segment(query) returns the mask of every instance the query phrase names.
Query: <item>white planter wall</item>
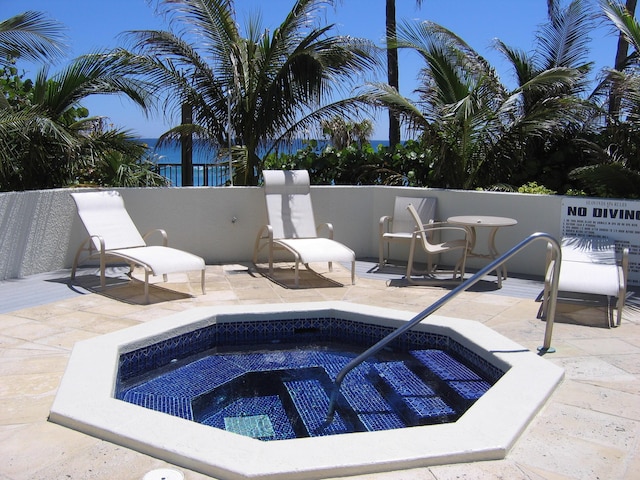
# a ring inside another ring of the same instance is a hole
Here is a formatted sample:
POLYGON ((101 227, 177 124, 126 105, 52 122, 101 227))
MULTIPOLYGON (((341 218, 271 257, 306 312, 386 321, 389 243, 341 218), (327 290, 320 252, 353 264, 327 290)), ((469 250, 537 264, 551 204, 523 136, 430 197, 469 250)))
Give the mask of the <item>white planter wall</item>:
MULTIPOLYGON (((560 233, 561 196, 554 196, 394 187, 360 186, 319 186, 311 188, 317 223, 330 222, 334 225, 335 239, 351 247, 359 258, 378 257, 378 222, 381 215, 392 215, 395 196, 434 196, 438 198, 438 217, 443 220, 452 215, 477 214, 507 216, 518 220, 518 226, 501 229, 496 238, 498 249, 504 252, 531 233, 543 231, 557 237, 560 233)), ((188 188, 144 188, 120 189, 130 214, 142 233, 154 228, 163 228, 167 231, 170 245, 202 256, 208 264, 251 261, 255 236, 266 220, 263 190, 257 187, 192 187, 188 188)), ((0 193, 0 280, 20 277, 70 267, 75 253, 85 234, 67 189, 0 193)), ((541 242, 528 248, 509 261, 508 267, 511 272, 542 275, 546 246, 541 242)), ((406 259, 406 254, 397 245, 392 251, 392 256, 406 259)), ((479 245, 485 245, 487 232, 479 231, 479 245)), ((482 266, 482 260, 472 260, 470 266, 482 266)))

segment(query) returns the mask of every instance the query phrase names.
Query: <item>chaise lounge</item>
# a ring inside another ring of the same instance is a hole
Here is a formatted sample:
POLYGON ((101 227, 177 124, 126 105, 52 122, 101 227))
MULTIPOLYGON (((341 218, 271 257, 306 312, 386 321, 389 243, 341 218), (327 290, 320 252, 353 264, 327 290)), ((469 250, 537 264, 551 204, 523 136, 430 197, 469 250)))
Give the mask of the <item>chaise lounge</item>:
MULTIPOLYGON (((616 326, 620 326, 626 296, 628 269, 628 248, 623 248, 619 260, 616 255, 615 243, 607 237, 568 236, 562 238, 561 251, 561 264, 558 284, 559 300, 576 300, 575 294, 597 295, 606 296, 608 301, 609 325, 614 326, 611 299, 617 298, 616 309, 616 326)), ((556 260, 549 252, 547 259, 547 264, 544 289, 542 299, 541 317, 546 318, 547 303, 553 279, 553 265, 556 260)))
POLYGON ((260 229, 255 241, 253 257, 254 264, 258 264, 258 254, 264 247, 268 247, 269 274, 273 274, 274 250, 286 250, 294 256, 295 264, 295 287, 299 286, 299 263, 304 264, 308 269, 308 264, 314 262, 327 262, 331 271, 333 261, 351 263, 351 283, 355 284, 355 253, 349 248, 333 239, 333 226, 328 223, 316 226, 312 204, 309 174, 306 170, 280 171, 266 169, 263 174, 268 223, 260 229), (323 227, 328 231, 328 237, 318 237, 318 231, 323 227))
POLYGON ((165 282, 169 273, 201 270, 201 291, 205 294, 205 262, 201 257, 167 246, 167 233, 159 228, 141 236, 126 209, 121 195, 116 191, 73 192, 71 195, 77 207, 78 214, 89 236, 79 247, 75 256, 70 278, 75 279, 76 271, 82 251, 88 252, 85 260, 98 257, 100 262, 100 283, 102 288, 106 287, 105 270, 108 256, 127 262, 132 270, 135 265, 143 267, 145 274, 144 289, 145 303, 149 303, 149 275, 162 275, 165 282), (144 240, 154 232, 160 233, 163 240, 163 246, 148 246, 144 240))

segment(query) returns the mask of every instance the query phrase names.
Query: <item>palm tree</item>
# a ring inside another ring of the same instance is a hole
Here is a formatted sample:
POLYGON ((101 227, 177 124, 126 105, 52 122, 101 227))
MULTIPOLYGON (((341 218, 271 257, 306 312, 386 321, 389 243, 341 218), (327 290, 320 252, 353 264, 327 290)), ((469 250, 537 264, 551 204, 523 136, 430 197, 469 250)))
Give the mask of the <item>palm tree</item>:
MULTIPOLYGON (((638 54, 640 50, 640 25, 624 4, 615 0, 602 0, 600 4, 603 17, 614 28, 614 32, 620 38, 615 67, 607 71, 603 80, 596 90, 595 98, 603 97, 605 106, 601 111, 609 113, 601 124, 605 125, 599 135, 585 145, 594 160, 590 164, 574 170, 570 174, 589 194, 601 196, 631 198, 640 198, 640 136, 637 131, 640 120, 640 60, 638 54), (629 46, 632 50, 631 54, 626 54, 629 46)), ((630 6, 635 8, 635 2, 627 2, 630 6)))
MULTIPOLYGON (((623 31, 619 31, 617 47, 615 58, 614 69, 618 71, 623 71, 628 63, 628 54, 629 42, 623 31)), ((620 106, 620 99, 613 90, 610 94, 609 105, 609 116, 613 118, 617 119, 618 115, 618 110, 620 106)), ((629 17, 633 18, 635 15, 635 11, 637 4, 637 0, 627 0, 625 4, 625 9, 629 17)))
POLYGON ((172 17, 172 25, 183 26, 182 32, 191 32, 192 37, 167 31, 130 31, 132 42, 129 58, 145 68, 147 78, 166 94, 165 111, 177 112, 185 103, 192 107, 193 124, 179 125, 162 136, 166 139, 176 139, 193 134, 203 143, 224 151, 230 143, 234 144, 234 160, 242 155, 243 174, 236 168, 235 184, 257 184, 261 162, 259 152, 268 152, 295 136, 318 126, 321 119, 339 115, 350 117, 358 100, 350 97, 334 100, 335 86, 347 85, 358 74, 371 68, 375 62, 375 48, 371 42, 356 38, 329 36, 332 25, 319 25, 315 21, 319 9, 328 2, 324 0, 298 0, 282 23, 272 31, 262 28, 259 16, 248 18, 243 37, 234 18, 233 0, 159 0, 160 12, 172 17), (227 122, 229 110, 231 119, 230 131, 227 122))
MULTIPOLYGON (((90 116, 81 103, 87 96, 97 94, 124 94, 143 109, 150 108, 150 86, 135 78, 135 70, 117 55, 91 54, 75 59, 60 71, 50 76, 48 66, 42 67, 35 80, 23 81, 14 64, 21 59, 50 63, 61 58, 65 48, 62 26, 37 12, 26 12, 0 22, 0 71, 11 78, 11 82, 3 82, 5 87, 0 98, 0 190, 59 187, 69 184, 83 171, 91 170, 117 151, 135 163, 141 157, 142 149, 127 132, 104 128, 104 119, 90 116)), ((130 171, 139 167, 131 166, 130 171)))
MULTIPOLYGON (((387 83, 399 92, 399 69, 398 52, 397 48, 393 47, 395 43, 397 34, 396 21, 396 8, 395 0, 386 0, 386 13, 385 17, 386 21, 387 55, 387 83)), ((400 143, 401 138, 400 133, 400 123, 396 115, 390 109, 389 114, 389 143, 392 147, 400 143)), ((419 9, 423 0, 416 0, 416 5, 419 9)))
POLYGON ((431 22, 413 23, 405 22, 400 26, 396 47, 414 49, 426 63, 421 72, 422 82, 417 91, 420 98, 414 103, 403 97, 388 85, 372 85, 366 94, 376 104, 389 107, 404 117, 408 126, 421 134, 425 149, 431 153, 430 173, 432 186, 461 188, 484 187, 511 180, 514 173, 522 169, 531 142, 539 138, 553 143, 561 132, 580 123, 585 114, 582 103, 573 96, 583 85, 585 65, 574 66, 573 62, 581 58, 579 48, 562 50, 560 46, 570 46, 575 34, 571 20, 561 15, 555 19, 556 37, 548 37, 553 28, 540 37, 545 43, 538 57, 531 59, 525 54, 498 44, 518 68, 520 85, 510 92, 500 81, 491 65, 465 42, 451 31, 431 22), (559 35, 564 30, 566 37, 559 35))
MULTIPOLYGON (((547 122, 552 128, 543 136, 530 135, 527 127, 522 130, 519 143, 520 161, 517 165, 517 172, 511 179, 518 186, 532 180, 541 183, 554 190, 561 191, 567 189, 567 172, 586 161, 575 139, 594 134, 596 126, 590 121, 598 112, 595 104, 586 99, 587 77, 593 66, 588 60, 590 36, 593 26, 593 15, 584 0, 573 0, 565 8, 561 8, 559 0, 549 0, 548 5, 549 20, 539 28, 536 34, 536 49, 531 53, 511 48, 498 40, 494 46, 510 63, 521 91, 522 119, 534 119, 536 123, 547 122), (529 88, 528 84, 537 78, 551 75, 565 76, 565 80, 547 88, 529 88)), ((526 127, 528 122, 521 125, 526 127)))
POLYGON ((0 149, 0 189, 20 189, 47 188, 64 186, 74 181, 74 176, 80 169, 101 161, 101 156, 114 150, 127 154, 139 155, 139 150, 132 145, 133 135, 104 128, 102 117, 88 117, 88 111, 81 106, 82 99, 95 94, 124 94, 143 109, 150 108, 149 85, 131 76, 131 67, 119 55, 89 54, 74 60, 60 71, 50 77, 46 66, 39 72, 30 90, 23 93, 25 100, 18 108, 8 107, 0 110, 0 142, 5 148, 0 149))

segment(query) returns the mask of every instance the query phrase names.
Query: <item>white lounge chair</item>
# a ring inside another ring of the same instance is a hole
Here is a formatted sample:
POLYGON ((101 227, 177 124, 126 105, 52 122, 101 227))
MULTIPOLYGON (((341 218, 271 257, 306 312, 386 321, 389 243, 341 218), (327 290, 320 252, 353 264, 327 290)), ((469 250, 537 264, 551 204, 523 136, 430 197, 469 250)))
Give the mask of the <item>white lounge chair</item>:
MULTIPOLYGON (((610 299, 617 298, 616 309, 616 326, 620 325, 626 296, 628 269, 628 248, 623 248, 620 257, 616 255, 615 242, 606 237, 568 236, 562 238, 561 251, 561 262, 558 287, 559 295, 558 300, 576 300, 567 294, 605 295, 608 299, 609 325, 613 325, 613 314, 610 299)), ((553 266, 556 259, 552 257, 549 249, 542 302, 541 317, 546 318, 547 303, 553 278, 553 266)))
POLYGON ((166 231, 159 229, 153 230, 141 236, 126 209, 121 195, 116 191, 73 192, 71 196, 76 204, 79 216, 89 236, 80 246, 75 256, 70 278, 74 279, 82 251, 87 251, 87 259, 98 257, 100 262, 100 276, 101 288, 106 286, 105 269, 108 257, 113 257, 126 261, 132 268, 136 265, 143 267, 145 274, 144 290, 146 303, 149 303, 149 275, 162 275, 165 282, 169 273, 201 270, 201 290, 205 294, 205 263, 202 258, 184 251, 168 247, 166 231), (148 246, 144 240, 154 231, 162 235, 163 246, 148 246))
POLYGON ((255 242, 253 259, 254 263, 258 263, 258 253, 263 247, 268 246, 269 273, 273 275, 273 254, 275 249, 283 249, 293 254, 295 262, 295 286, 299 285, 299 263, 306 265, 313 262, 327 262, 331 271, 333 261, 351 263, 351 282, 355 284, 355 253, 343 244, 333 240, 333 226, 329 223, 316 226, 311 199, 309 173, 305 170, 282 171, 278 170, 264 170, 263 174, 268 223, 260 229, 255 242), (322 228, 326 228, 328 237, 318 237, 318 231, 322 228))
MULTIPOLYGON (((413 238, 413 233, 416 228, 414 219, 408 211, 407 207, 410 203, 414 206, 421 220, 421 225, 430 223, 435 221, 437 198, 433 197, 403 197, 399 196, 395 198, 393 216, 382 216, 379 221, 379 268, 382 268, 390 256, 390 243, 403 243, 408 246, 413 238), (385 245, 386 247, 386 257, 385 254, 385 245)), ((432 259, 430 255, 428 258, 430 268, 432 263, 432 259)))
MULTIPOLYGON (((413 284, 425 283, 430 285, 439 280, 433 278, 418 280, 413 277, 417 275, 423 275, 433 276, 436 272, 433 266, 429 263, 428 270, 423 272, 415 272, 413 266, 416 248, 421 246, 428 256, 441 254, 460 250, 460 258, 451 271, 453 280, 464 280, 466 258, 470 244, 467 230, 462 227, 453 226, 444 222, 432 222, 424 225, 413 204, 409 204, 406 208, 414 222, 414 229, 411 240, 406 276, 408 283, 413 284), (456 238, 441 240, 440 233, 444 236, 455 236, 456 238)), ((437 273, 446 273, 441 271, 437 273)))

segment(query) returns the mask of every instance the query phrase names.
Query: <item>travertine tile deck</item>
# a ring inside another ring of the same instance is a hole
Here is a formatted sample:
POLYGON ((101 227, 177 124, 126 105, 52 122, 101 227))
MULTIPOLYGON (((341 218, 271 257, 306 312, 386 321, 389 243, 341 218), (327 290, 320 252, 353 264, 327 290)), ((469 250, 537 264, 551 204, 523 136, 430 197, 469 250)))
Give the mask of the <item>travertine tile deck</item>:
MULTIPOLYGON (((67 296, 46 304, 0 314, 0 480, 103 479, 142 479, 147 472, 163 467, 180 470, 187 480, 200 480, 208 477, 48 422, 47 417, 74 342, 131 326, 196 306, 337 300, 419 312, 447 292, 439 287, 399 287, 397 283, 361 277, 354 286, 349 284, 349 272, 338 266, 329 274, 321 264, 313 267, 332 281, 346 283, 341 287, 315 276, 303 275, 302 288, 296 290, 285 287, 293 279, 289 268, 278 269, 276 283, 244 265, 207 266, 207 295, 198 295, 199 281, 194 276, 188 284, 186 275, 170 276, 170 285, 152 288, 152 303, 142 306, 142 286, 133 282, 110 287, 106 291, 67 296)), ((607 329, 604 308, 560 305, 552 339, 557 352, 544 357, 565 368, 565 379, 504 460, 440 466, 352 477, 366 480, 406 479, 440 480, 459 479, 640 479, 640 312, 631 305, 626 309, 621 328, 607 329)), ((534 298, 517 298, 479 290, 464 293, 438 311, 439 315, 478 320, 533 351, 542 343, 546 324, 535 317, 539 307, 534 298)), ((79 279, 89 291, 95 291, 96 277, 87 276, 79 279)), ((0 283, 0 302, 4 292, 0 283)))

